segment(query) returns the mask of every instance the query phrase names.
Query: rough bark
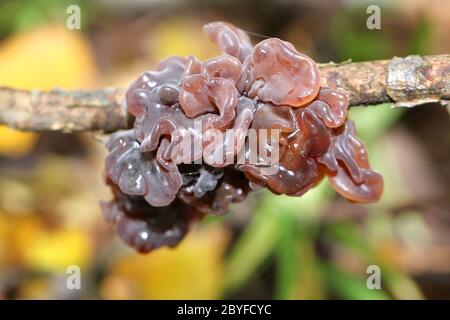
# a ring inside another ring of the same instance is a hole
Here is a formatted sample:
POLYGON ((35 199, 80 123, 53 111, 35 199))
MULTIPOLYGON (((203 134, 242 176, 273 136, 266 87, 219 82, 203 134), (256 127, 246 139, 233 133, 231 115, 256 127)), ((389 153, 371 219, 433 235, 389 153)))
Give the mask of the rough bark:
POLYGON ((0 123, 16 129, 35 131, 52 131, 75 132, 94 130, 109 132, 127 128, 127 116, 126 111, 121 102, 124 93, 123 89, 106 89, 94 91, 65 91, 57 89, 51 91, 29 90, 19 90, 10 88, 0 87, 0 123))
MULTIPOLYGON (((365 105, 371 105, 388 102, 392 102, 396 106, 414 106, 430 102, 448 103, 450 99, 450 55, 439 55, 437 56, 411 56, 404 58, 394 58, 390 60, 338 64, 330 63, 320 65, 322 86, 331 87, 347 94, 350 100, 350 106, 365 105)), ((77 132, 95 130, 110 132, 126 128, 128 124, 127 114, 122 102, 124 89, 109 88, 95 91, 73 91, 53 90, 48 92, 36 90, 19 90, 10 88, 0 87, 0 123, 20 130, 77 132)))
POLYGON ((403 58, 396 57, 390 60, 385 60, 355 63, 346 63, 338 65, 329 64, 321 67, 322 85, 344 92, 348 95, 352 106, 377 104, 387 102, 394 102, 396 106, 405 106, 409 107, 431 102, 447 102, 450 98, 450 55, 438 55, 436 56, 410 56, 403 58))

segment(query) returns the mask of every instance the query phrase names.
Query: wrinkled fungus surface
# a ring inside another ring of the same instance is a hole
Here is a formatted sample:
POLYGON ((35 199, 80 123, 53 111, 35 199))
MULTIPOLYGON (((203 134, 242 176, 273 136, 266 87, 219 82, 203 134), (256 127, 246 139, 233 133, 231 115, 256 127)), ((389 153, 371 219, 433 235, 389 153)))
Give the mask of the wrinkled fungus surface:
POLYGON ((154 71, 145 72, 132 84, 126 94, 127 111, 134 117, 133 129, 112 135, 107 145, 109 151, 105 173, 114 195, 113 201, 101 203, 105 218, 115 226, 120 237, 128 244, 143 253, 159 247, 177 245, 188 231, 190 225, 208 213, 225 214, 231 203, 242 201, 251 190, 265 187, 277 194, 301 196, 326 176, 334 189, 349 201, 364 203, 379 200, 383 189, 382 176, 371 169, 364 144, 356 137, 354 123, 347 120, 348 99, 345 95, 330 89, 320 87, 320 74, 316 63, 310 58, 296 51, 292 44, 275 38, 267 39, 253 46, 245 32, 227 23, 213 22, 204 27, 205 35, 218 46, 223 55, 206 61, 200 61, 194 57, 170 57, 160 62, 154 71), (279 151, 277 163, 273 164, 276 172, 268 174, 265 170, 268 160, 248 145, 248 131, 279 130, 279 137, 276 141, 257 138, 267 151, 277 147, 279 151), (183 152, 179 141, 199 141, 200 151, 193 147, 190 153, 183 152), (214 139, 210 133, 212 128, 222 139, 214 139), (236 161, 242 154, 244 160, 253 159, 257 161, 236 161), (233 134, 227 134, 228 129, 234 129, 233 134))

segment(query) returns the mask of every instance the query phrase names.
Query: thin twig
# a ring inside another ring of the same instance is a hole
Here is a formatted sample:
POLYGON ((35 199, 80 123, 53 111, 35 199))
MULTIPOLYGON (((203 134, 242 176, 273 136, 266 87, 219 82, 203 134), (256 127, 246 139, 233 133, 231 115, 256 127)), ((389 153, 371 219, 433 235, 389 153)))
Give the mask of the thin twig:
MULTIPOLYGON (((450 99, 450 55, 423 56, 415 56, 387 60, 353 63, 348 62, 340 64, 329 63, 320 65, 322 86, 336 89, 348 95, 351 106, 364 105, 371 105, 390 102, 397 106, 414 106, 430 102, 448 103, 450 99)), ((127 128, 128 124, 127 114, 122 102, 125 90, 110 88, 94 91, 69 91, 57 90, 47 91, 31 90, 31 91, 0 87, 0 123, 16 129, 36 131, 61 131, 65 132, 98 131, 110 132, 127 128)))

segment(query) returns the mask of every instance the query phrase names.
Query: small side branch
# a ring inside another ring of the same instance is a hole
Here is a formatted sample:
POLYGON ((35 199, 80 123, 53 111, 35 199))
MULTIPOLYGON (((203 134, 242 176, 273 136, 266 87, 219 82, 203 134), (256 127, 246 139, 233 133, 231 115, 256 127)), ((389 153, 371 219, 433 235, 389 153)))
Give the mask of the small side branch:
MULTIPOLYGON (((322 86, 335 89, 348 95, 351 106, 368 105, 391 102, 398 106, 414 106, 430 102, 448 103, 450 99, 450 55, 439 55, 435 56, 411 56, 404 58, 394 58, 390 60, 336 64, 332 63, 320 65, 322 86)), ((48 92, 36 90, 19 90, 0 86, 0 123, 16 129, 35 131, 61 131, 66 132, 97 131, 110 132, 126 128, 128 124, 127 114, 122 102, 125 89, 108 88, 95 91, 73 91, 53 90, 48 92)))

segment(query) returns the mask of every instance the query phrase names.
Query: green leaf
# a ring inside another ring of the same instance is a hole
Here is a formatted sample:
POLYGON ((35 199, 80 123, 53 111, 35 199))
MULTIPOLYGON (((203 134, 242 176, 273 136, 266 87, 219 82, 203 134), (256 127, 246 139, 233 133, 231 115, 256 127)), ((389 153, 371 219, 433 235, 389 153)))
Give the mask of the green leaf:
POLYGON ((390 298, 382 289, 368 289, 366 282, 366 278, 345 272, 333 265, 324 262, 322 265, 323 274, 327 281, 327 283, 334 294, 343 299, 368 300, 385 300, 390 298))
POLYGON ((261 203, 256 210, 251 221, 233 248, 227 260, 227 275, 225 280, 227 292, 231 292, 241 287, 257 270, 267 259, 280 244, 280 237, 285 233, 286 221, 291 226, 308 225, 310 232, 314 231, 318 225, 315 221, 319 218, 318 213, 327 203, 326 198, 331 194, 330 189, 323 182, 302 197, 292 197, 275 195, 267 191, 264 192, 261 203))
POLYGON ((255 212, 252 220, 237 242, 227 260, 226 266, 225 291, 232 292, 239 288, 253 275, 255 271, 270 255, 282 232, 283 227, 278 209, 272 206, 270 201, 264 198, 263 201, 255 212))
POLYGON ((352 107, 349 111, 349 118, 355 122, 357 129, 357 135, 367 144, 371 144, 389 129, 398 120, 405 110, 404 108, 394 108, 392 103, 385 103, 371 106, 360 106, 352 107))
POLYGON ((289 215, 283 215, 281 221, 283 230, 277 248, 276 256, 277 260, 276 286, 275 291, 275 297, 278 299, 287 299, 292 298, 294 289, 297 283, 300 269, 299 260, 300 260, 299 253, 299 242, 297 221, 289 215))

